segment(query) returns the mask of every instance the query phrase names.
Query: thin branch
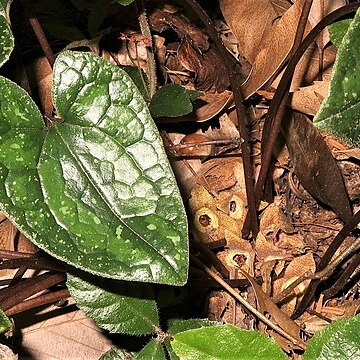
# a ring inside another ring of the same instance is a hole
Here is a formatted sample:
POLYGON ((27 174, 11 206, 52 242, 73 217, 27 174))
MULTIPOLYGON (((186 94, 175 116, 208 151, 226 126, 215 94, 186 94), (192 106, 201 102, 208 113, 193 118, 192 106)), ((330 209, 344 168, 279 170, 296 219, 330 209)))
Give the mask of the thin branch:
POLYGON ((54 303, 61 300, 66 299, 70 297, 70 293, 67 289, 63 289, 54 292, 50 292, 36 297, 22 302, 16 305, 5 311, 7 316, 11 316, 25 311, 31 309, 48 304, 54 303))
MULTIPOLYGON (((288 94, 288 89, 290 85, 293 74, 293 72, 288 75, 286 85, 281 93, 282 97, 277 107, 274 107, 272 102, 269 109, 265 123, 262 138, 262 146, 263 150, 260 169, 254 192, 255 200, 255 207, 257 208, 260 202, 263 189, 269 170, 273 151, 280 128, 283 116, 285 112, 288 94)), ((295 37, 294 43, 290 52, 290 56, 294 55, 297 49, 299 48, 302 41, 306 25, 312 2, 312 0, 307 0, 304 5, 299 21, 295 37)), ((249 220, 247 215, 244 223, 243 232, 247 231, 249 220)))
MULTIPOLYGON (((212 21, 196 0, 185 0, 186 2, 196 14, 203 23, 216 47, 219 56, 226 67, 229 75, 231 87, 233 92, 239 132, 243 140, 241 145, 245 182, 248 207, 248 211, 251 231, 254 238, 255 238, 258 232, 258 223, 256 211, 254 192, 254 171, 250 156, 250 138, 248 130, 251 126, 247 116, 240 87, 241 82, 240 75, 236 70, 236 66, 237 62, 224 45, 212 21)), ((248 233, 243 235, 244 237, 250 235, 248 233)))
POLYGON ((146 8, 143 0, 139 0, 139 1, 135 3, 139 14, 138 19, 142 35, 143 35, 145 39, 149 42, 146 46, 147 59, 147 63, 149 75, 149 94, 151 99, 155 93, 157 88, 157 81, 156 64, 154 54, 154 49, 151 31, 149 24, 148 19, 146 12, 146 8))
POLYGON ((23 2, 28 18, 28 20, 32 28, 41 47, 51 67, 53 67, 53 65, 55 61, 55 57, 53 52, 38 20, 36 16, 33 11, 31 3, 29 0, 23 0, 23 2))
POLYGON ((218 275, 210 269, 199 260, 195 257, 191 255, 191 260, 209 275, 216 281, 237 300, 246 308, 267 325, 284 337, 289 340, 294 344, 301 348, 305 348, 305 344, 300 342, 278 326, 272 322, 272 321, 262 314, 255 308, 250 304, 238 293, 230 286, 218 275))
POLYGON ((324 300, 325 301, 333 297, 337 292, 341 290, 348 281, 351 280, 351 276, 358 267, 360 264, 360 254, 358 253, 351 261, 349 265, 345 268, 345 270, 332 287, 323 292, 324 300))
POLYGON ((24 300, 31 296, 52 286, 60 283, 65 281, 66 277, 64 273, 47 272, 38 276, 24 280, 14 286, 5 288, 0 291, 0 308, 5 311, 20 303, 24 300))
MULTIPOLYGON (((317 272, 319 272, 326 268, 335 253, 339 247, 349 234, 350 232, 354 230, 356 226, 360 223, 360 210, 355 214, 350 219, 339 232, 334 239, 328 248, 317 266, 317 272)), ((308 305, 312 299, 319 284, 321 280, 317 279, 313 279, 310 283, 301 301, 296 308, 292 318, 296 318, 302 314, 306 309, 308 305)))

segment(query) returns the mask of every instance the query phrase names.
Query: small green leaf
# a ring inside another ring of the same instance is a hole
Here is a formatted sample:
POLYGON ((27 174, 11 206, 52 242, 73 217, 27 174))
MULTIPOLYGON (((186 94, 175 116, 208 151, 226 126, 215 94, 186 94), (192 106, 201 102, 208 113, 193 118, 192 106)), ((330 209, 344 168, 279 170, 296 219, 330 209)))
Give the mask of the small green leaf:
POLYGON ((12 326, 12 324, 10 320, 2 309, 0 309, 0 334, 4 333, 7 330, 12 326))
POLYGON ((347 31, 340 45, 334 66, 328 94, 321 107, 314 119, 314 123, 320 128, 334 134, 355 146, 360 146, 360 84, 359 80, 360 64, 360 54, 358 50, 360 46, 360 10, 358 10, 347 31))
POLYGON ((54 66, 53 97, 57 111, 63 122, 45 130, 40 112, 26 93, 16 85, 4 78, 0 78, 0 193, 0 205, 2 209, 24 234, 41 248, 56 257, 74 266, 97 275, 123 280, 161 283, 181 286, 187 281, 188 258, 187 219, 177 185, 163 148, 162 142, 144 101, 136 87, 125 72, 101 58, 89 54, 66 51, 59 55, 54 66))
POLYGON ((202 94, 199 91, 189 90, 179 85, 175 84, 169 84, 162 87, 156 92, 151 100, 150 107, 151 114, 155 117, 173 117, 182 116, 192 112, 193 108, 192 101, 193 101, 202 94))
POLYGON ((323 360, 332 359, 341 360, 356 359, 360 358, 360 314, 352 318, 340 320, 328 326, 324 330, 317 332, 311 340, 307 349, 304 354, 304 360, 323 360))
POLYGON ((67 285, 71 295, 75 299, 78 306, 101 327, 112 333, 120 333, 141 335, 154 333, 159 323, 156 304, 152 289, 149 285, 122 281, 105 279, 87 274, 83 274, 82 278, 69 274, 68 275, 67 285))
POLYGON ((336 46, 338 48, 339 48, 344 37, 349 27, 352 20, 352 18, 350 19, 345 19, 337 21, 328 26, 329 33, 331 40, 336 46))
POLYGON ((222 325, 224 326, 207 327, 194 329, 179 333, 173 336, 172 346, 175 352, 181 359, 192 360, 255 360, 259 359, 284 360, 287 358, 275 341, 263 334, 255 331, 242 330, 232 325, 222 325))
POLYGON ((129 353, 128 353, 123 350, 119 348, 114 347, 102 355, 99 360, 128 360, 132 358, 130 356, 129 358, 129 353))
POLYGON ((0 4, 0 66, 2 66, 10 57, 12 51, 14 47, 14 39, 10 28, 7 19, 8 7, 11 1, 9 0, 3 0, 0 4))
POLYGON ((155 340, 151 340, 137 355, 135 358, 137 360, 166 360, 165 354, 162 345, 159 341, 155 340))
POLYGON ((130 4, 134 2, 134 0, 117 0, 117 2, 121 5, 125 6, 130 4))

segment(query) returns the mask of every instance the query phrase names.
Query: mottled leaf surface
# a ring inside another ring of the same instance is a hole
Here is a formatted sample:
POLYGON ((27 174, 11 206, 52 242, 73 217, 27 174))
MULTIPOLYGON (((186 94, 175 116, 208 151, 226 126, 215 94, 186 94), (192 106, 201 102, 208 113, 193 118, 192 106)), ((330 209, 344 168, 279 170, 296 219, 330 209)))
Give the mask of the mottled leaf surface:
POLYGON ((352 18, 348 18, 350 19, 345 19, 337 21, 333 23, 328 26, 330 38, 332 42, 337 46, 335 47, 340 47, 342 41, 349 27, 352 20, 352 18))
POLYGON ((188 262, 187 222, 181 198, 159 136, 142 97, 129 77, 124 71, 93 55, 68 51, 59 55, 54 67, 53 96, 58 115, 63 121, 45 131, 40 113, 27 94, 14 84, 4 78, 0 78, 0 84, 4 90, 0 95, 0 195, 1 207, 26 235, 40 247, 56 257, 93 274, 118 279, 182 285, 186 282, 188 262))
POLYGON ((80 277, 68 274, 67 285, 71 295, 76 301, 78 306, 101 327, 112 333, 121 333, 141 335, 154 333, 156 328, 159 324, 157 308, 152 289, 149 285, 137 283, 106 279, 95 276, 80 277))
POLYGON ((165 354, 162 345, 159 341, 153 340, 151 340, 137 355, 135 358, 137 360, 166 360, 165 354))
POLYGON ((313 196, 332 208, 339 216, 345 223, 352 215, 350 203, 341 173, 335 161, 319 130, 309 121, 305 115, 298 113, 294 113, 287 116, 283 124, 283 131, 292 161, 295 173, 306 190, 313 196))
POLYGON ((10 0, 4 0, 0 2, 0 66, 4 64, 9 58, 12 51, 14 47, 14 39, 10 28, 8 23, 7 16, 7 6, 9 6, 10 0))
POLYGON ((341 360, 356 359, 360 358, 360 316, 358 315, 352 318, 340 320, 328 326, 323 330, 315 334, 313 338, 311 339, 308 347, 304 354, 304 360, 325 360, 332 359, 341 360))
POLYGON ((222 325, 224 326, 207 327, 189 330, 174 335, 171 343, 175 352, 180 359, 193 360, 235 360, 250 359, 254 360, 261 359, 284 360, 286 357, 278 345, 274 341, 263 334, 255 331, 242 330, 232 325, 222 325))
POLYGON ((321 107, 314 119, 314 123, 320 128, 334 134, 355 146, 360 146, 360 87, 359 83, 360 61, 360 54, 358 50, 360 46, 360 10, 358 10, 347 31, 342 40, 334 66, 328 94, 321 107))

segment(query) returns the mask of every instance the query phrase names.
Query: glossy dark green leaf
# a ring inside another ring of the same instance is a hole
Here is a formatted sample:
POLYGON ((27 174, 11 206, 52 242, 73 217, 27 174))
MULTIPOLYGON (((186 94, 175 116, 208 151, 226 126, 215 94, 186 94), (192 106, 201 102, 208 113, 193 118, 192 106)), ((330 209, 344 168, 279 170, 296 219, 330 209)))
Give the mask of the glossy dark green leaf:
POLYGON ((14 47, 14 39, 8 23, 7 15, 8 11, 7 7, 8 7, 11 1, 9 0, 3 0, 0 4, 0 66, 4 64, 9 58, 12 51, 14 47))
POLYGON ((58 56, 54 67, 53 96, 58 115, 64 121, 45 131, 40 113, 26 93, 8 80, 1 78, 0 84, 4 90, 0 95, 0 206, 26 235, 40 247, 56 257, 93 274, 117 279, 183 285, 187 280, 188 249, 186 216, 176 182, 165 154, 160 137, 147 109, 146 105, 136 87, 125 72, 102 59, 92 55, 78 52, 64 52, 58 56))
POLYGON ((166 360, 165 354, 162 345, 159 341, 155 340, 151 340, 137 355, 135 358, 137 360, 166 360))
POLYGON ((162 87, 156 92, 151 100, 150 107, 151 114, 155 117, 175 117, 185 115, 192 112, 193 108, 192 101, 201 95, 199 91, 189 90, 179 85, 175 84, 170 84, 162 87))
POLYGON ((355 146, 360 146, 360 84, 359 80, 360 64, 360 54, 358 50, 360 46, 360 10, 358 10, 347 31, 340 45, 334 66, 328 94, 319 111, 314 118, 314 123, 320 128, 334 134, 355 146))
POLYGON ((3 310, 0 309, 0 334, 1 334, 7 330, 12 326, 12 324, 10 320, 3 310))
POLYGON ((304 354, 304 360, 321 360, 334 359, 338 360, 359 359, 360 357, 360 314, 352 318, 340 320, 330 325, 323 330, 315 334, 311 340, 307 349, 304 354))
POLYGON ((224 326, 207 327, 194 329, 178 333, 174 335, 171 344, 175 352, 180 359, 193 360, 256 360, 270 359, 275 360, 279 359, 283 360, 287 358, 275 341, 263 334, 255 331, 242 330, 232 325, 222 325, 224 326))
POLYGON ((71 295, 75 299, 78 306, 101 327, 112 333, 121 333, 142 335, 154 333, 156 328, 159 324, 157 308, 152 289, 149 285, 101 278, 96 276, 85 276, 80 277, 68 274, 67 285, 71 295))

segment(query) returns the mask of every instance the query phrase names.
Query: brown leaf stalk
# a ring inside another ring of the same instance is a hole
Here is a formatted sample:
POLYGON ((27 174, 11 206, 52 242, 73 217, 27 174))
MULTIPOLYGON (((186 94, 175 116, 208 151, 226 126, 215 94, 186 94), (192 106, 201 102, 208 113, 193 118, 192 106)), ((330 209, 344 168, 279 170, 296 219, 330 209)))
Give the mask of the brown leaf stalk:
POLYGON ((254 238, 258 232, 258 222, 257 218, 254 194, 254 187, 253 183, 254 179, 254 172, 252 163, 250 157, 250 141, 249 130, 251 126, 243 102, 243 97, 240 88, 241 81, 240 76, 236 69, 236 65, 237 63, 233 56, 228 52, 219 35, 212 21, 200 5, 194 0, 184 0, 196 14, 205 26, 207 31, 215 45, 217 49, 218 53, 227 69, 229 75, 231 87, 233 92, 238 124, 239 132, 243 140, 241 146, 246 190, 248 206, 248 211, 251 231, 254 238))

